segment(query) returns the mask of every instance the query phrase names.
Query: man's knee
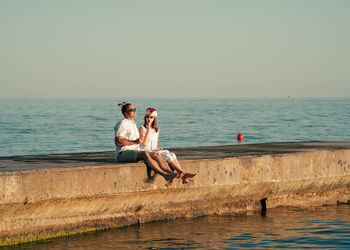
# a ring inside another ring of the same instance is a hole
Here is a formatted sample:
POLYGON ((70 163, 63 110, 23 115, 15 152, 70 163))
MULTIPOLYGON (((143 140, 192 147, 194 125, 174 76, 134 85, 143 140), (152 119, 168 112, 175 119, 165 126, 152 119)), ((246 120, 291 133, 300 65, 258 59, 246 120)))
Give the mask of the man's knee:
POLYGON ((155 152, 147 152, 149 155, 150 156, 153 158, 156 157, 157 153, 155 152))
POLYGON ((162 156, 161 155, 157 153, 156 157, 158 158, 156 159, 163 160, 162 156))
POLYGON ((146 151, 140 151, 138 155, 138 159, 141 160, 147 161, 149 158, 150 157, 148 152, 146 151))
POLYGON ((154 159, 158 157, 160 155, 156 152, 149 152, 149 156, 153 158, 154 159))

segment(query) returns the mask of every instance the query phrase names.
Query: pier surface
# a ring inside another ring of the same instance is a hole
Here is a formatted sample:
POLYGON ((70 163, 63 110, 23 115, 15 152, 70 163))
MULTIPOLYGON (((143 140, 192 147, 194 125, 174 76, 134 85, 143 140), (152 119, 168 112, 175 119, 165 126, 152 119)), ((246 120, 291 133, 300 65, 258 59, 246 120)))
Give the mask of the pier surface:
POLYGON ((223 214, 244 213, 256 210, 264 210, 281 206, 307 207, 329 205, 344 203, 350 200, 350 142, 294 142, 214 146, 171 149, 177 155, 184 170, 198 174, 187 184, 182 184, 180 179, 168 184, 162 177, 157 175, 152 179, 148 179, 144 162, 132 163, 115 163, 114 152, 81 153, 0 157, 0 234, 0 245, 10 245, 78 233, 135 224, 155 220, 212 214, 223 214))
MULTIPOLYGON (((195 160, 219 158, 235 157, 253 155, 279 154, 301 152, 305 152, 325 150, 350 149, 350 142, 345 141, 341 142, 337 141, 314 141, 310 142, 293 142, 273 143, 251 144, 226 145, 222 146, 212 146, 169 149, 176 154, 179 160, 195 160)), ((0 157, 0 172, 9 171, 17 171, 52 168, 68 168, 82 166, 98 166, 115 163, 115 154, 114 150, 109 152, 93 152, 81 153, 59 154, 37 155, 12 156, 4 157, 0 157)))

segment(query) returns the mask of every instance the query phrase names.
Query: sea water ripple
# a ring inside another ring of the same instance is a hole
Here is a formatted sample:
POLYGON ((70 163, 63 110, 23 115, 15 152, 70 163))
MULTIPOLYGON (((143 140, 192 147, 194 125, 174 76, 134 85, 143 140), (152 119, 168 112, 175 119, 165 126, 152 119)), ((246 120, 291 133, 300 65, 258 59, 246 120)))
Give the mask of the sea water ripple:
POLYGON ((34 249, 140 249, 280 249, 284 248, 295 249, 348 249, 350 244, 350 206, 327 206, 303 210, 295 208, 280 208, 268 210, 264 217, 259 213, 255 213, 235 215, 207 216, 192 218, 184 218, 168 221, 157 221, 145 224, 109 230, 104 232, 91 233, 20 246, 17 248, 34 249))
MULTIPOLYGON (((129 99, 137 108, 136 123, 142 125, 144 110, 148 107, 154 107, 159 111, 158 124, 161 130, 160 139, 160 145, 166 148, 237 144, 236 135, 241 132, 245 138, 244 143, 262 143, 271 142, 328 140, 333 141, 350 141, 350 98, 262 98, 218 99, 209 98, 205 99, 129 99)), ((116 104, 126 99, 0 99, 0 138, 2 142, 0 146, 0 156, 61 153, 114 151, 114 124, 123 117, 116 104)))

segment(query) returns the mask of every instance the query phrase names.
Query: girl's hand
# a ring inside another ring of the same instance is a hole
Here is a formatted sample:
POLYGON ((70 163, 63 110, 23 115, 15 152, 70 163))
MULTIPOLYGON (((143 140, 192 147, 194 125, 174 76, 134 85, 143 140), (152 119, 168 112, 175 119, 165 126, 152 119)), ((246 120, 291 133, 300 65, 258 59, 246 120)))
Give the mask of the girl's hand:
POLYGON ((147 130, 148 129, 151 128, 151 124, 152 124, 149 120, 146 125, 147 130))

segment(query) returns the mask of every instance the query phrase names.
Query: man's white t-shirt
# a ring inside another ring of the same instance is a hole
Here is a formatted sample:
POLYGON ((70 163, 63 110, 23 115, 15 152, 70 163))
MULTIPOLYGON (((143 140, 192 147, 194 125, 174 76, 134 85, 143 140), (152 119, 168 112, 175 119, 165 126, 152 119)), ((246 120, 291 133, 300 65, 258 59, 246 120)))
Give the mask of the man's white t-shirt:
MULTIPOLYGON (((117 123, 114 128, 115 133, 115 137, 121 136, 128 140, 135 140, 139 138, 139 132, 135 123, 134 120, 130 120, 126 118, 124 118, 124 119, 117 123)), ((117 146, 116 144, 116 160, 118 161, 117 157, 118 155, 121 151, 130 150, 135 150, 139 151, 140 149, 140 145, 138 144, 134 144, 136 145, 122 146, 117 146)))

